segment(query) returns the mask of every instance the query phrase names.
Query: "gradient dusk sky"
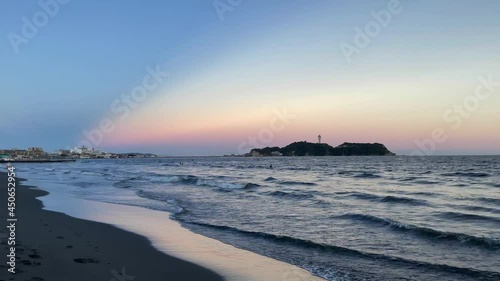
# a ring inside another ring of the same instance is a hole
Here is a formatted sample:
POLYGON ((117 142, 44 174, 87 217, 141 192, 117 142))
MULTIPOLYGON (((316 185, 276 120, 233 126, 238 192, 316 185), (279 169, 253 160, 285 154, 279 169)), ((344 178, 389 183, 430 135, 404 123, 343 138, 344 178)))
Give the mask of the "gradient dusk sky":
POLYGON ((317 0, 261 1, 251 0, 235 1, 219 0, 217 10, 212 0, 200 1, 65 0, 32 37, 13 44, 12 34, 23 36, 24 18, 32 23, 38 12, 45 13, 39 1, 8 1, 0 2, 0 64, 1 105, 0 128, 0 148, 40 146, 50 151, 61 148, 72 147, 89 139, 102 149, 113 152, 134 151, 173 155, 220 155, 248 151, 254 146, 280 146, 299 140, 315 141, 319 133, 324 141, 335 146, 343 142, 381 142, 397 154, 409 154, 416 150, 425 150, 434 154, 500 154, 500 1, 400 1, 399 13, 390 13, 390 20, 368 39, 366 46, 356 47, 357 28, 362 30, 374 20, 373 12, 386 11, 393 1, 329 1, 317 0), (140 101, 131 106, 123 100, 157 67, 168 75, 140 101), (103 119, 111 122, 113 129, 97 132, 103 119), (358 50, 347 60, 344 52, 346 44, 358 50), (431 141, 437 133, 439 141, 431 141))

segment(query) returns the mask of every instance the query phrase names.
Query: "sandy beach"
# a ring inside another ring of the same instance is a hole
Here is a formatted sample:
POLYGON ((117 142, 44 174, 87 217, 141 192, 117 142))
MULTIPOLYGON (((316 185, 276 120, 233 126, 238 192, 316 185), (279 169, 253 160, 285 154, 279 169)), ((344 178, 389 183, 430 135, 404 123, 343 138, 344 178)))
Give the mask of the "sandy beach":
MULTIPOLYGON (((66 184, 51 184, 26 181, 18 178, 16 193, 16 270, 15 274, 9 274, 5 256, 1 264, 0 280, 30 280, 34 281, 51 280, 102 280, 121 281, 144 280, 179 280, 276 281, 292 280, 311 281, 319 281, 323 280, 298 267, 250 252, 192 232, 168 217, 168 213, 144 208, 79 199, 69 195, 66 184)), ((0 213, 0 220, 7 224, 7 175, 2 172, 0 178, 2 191, 0 197, 5 206, 0 213)), ((7 245, 9 233, 3 227, 0 235, 1 243, 6 252, 10 246, 7 245)))
POLYGON ((299 1, 187 0, 155 1, 51 0, 11 1, 1 9, 0 32, 3 36, 0 77, 2 88, 0 127, 0 281, 433 281, 500 281, 500 43, 500 1, 397 1, 299 1))
MULTIPOLYGON (((36 197, 45 196, 47 192, 20 184, 16 191, 16 213, 18 220, 16 226, 16 273, 12 274, 7 271, 6 256, 2 254, 0 269, 0 280, 31 280, 35 281, 100 280, 128 281, 135 280, 223 280, 222 277, 211 271, 191 263, 167 255, 155 249, 147 239, 141 236, 122 230, 110 225, 78 219, 59 213, 42 209, 42 204, 36 197)), ((0 220, 6 225, 7 213, 7 177, 3 171, 0 175, 0 200, 3 205, 0 214, 0 220)), ((0 236, 2 247, 2 253, 6 253, 8 248, 6 226, 1 228, 0 236)))

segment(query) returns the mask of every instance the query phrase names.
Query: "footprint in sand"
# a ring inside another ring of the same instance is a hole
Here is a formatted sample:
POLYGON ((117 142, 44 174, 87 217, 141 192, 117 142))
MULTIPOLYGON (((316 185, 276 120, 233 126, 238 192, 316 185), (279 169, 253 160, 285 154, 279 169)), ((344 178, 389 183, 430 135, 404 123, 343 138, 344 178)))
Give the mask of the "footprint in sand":
POLYGON ((42 257, 36 253, 34 254, 28 255, 30 258, 35 259, 39 259, 42 257))
POLYGON ((77 263, 97 263, 95 264, 99 263, 99 260, 92 258, 78 258, 73 260, 77 263))
POLYGON ((32 254, 35 255, 39 255, 39 253, 40 253, 38 249, 31 249, 32 254))
POLYGON ((24 265, 28 265, 26 266, 32 265, 31 261, 27 260, 21 260, 20 263, 24 265))

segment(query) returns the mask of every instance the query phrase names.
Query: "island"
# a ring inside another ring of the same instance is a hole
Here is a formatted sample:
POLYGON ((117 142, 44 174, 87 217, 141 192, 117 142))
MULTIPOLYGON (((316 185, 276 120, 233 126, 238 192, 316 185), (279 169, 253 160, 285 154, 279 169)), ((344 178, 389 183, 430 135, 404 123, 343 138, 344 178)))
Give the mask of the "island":
POLYGON ((385 145, 378 143, 350 143, 346 142, 336 147, 333 147, 325 143, 312 143, 304 141, 292 143, 282 148, 278 147, 253 148, 246 156, 251 156, 255 157, 260 156, 394 156, 396 154, 388 150, 385 145))

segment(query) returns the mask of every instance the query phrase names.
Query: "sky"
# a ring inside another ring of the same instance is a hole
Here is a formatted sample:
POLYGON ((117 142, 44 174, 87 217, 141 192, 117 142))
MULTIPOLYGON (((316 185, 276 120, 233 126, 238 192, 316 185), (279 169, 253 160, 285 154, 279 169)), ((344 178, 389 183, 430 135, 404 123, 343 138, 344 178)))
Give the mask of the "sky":
POLYGON ((83 145, 96 147, 113 152, 149 152, 165 155, 216 155, 244 153, 255 147, 283 146, 295 141, 317 141, 317 136, 322 135, 322 141, 334 146, 347 142, 380 142, 398 154, 438 155, 445 154, 500 154, 500 30, 500 1, 413 1, 383 0, 363 1, 290 0, 286 1, 236 0, 196 1, 66 0, 16 1, 10 0, 0 2, 0 107, 0 148, 25 148, 38 145, 49 151, 83 145))

